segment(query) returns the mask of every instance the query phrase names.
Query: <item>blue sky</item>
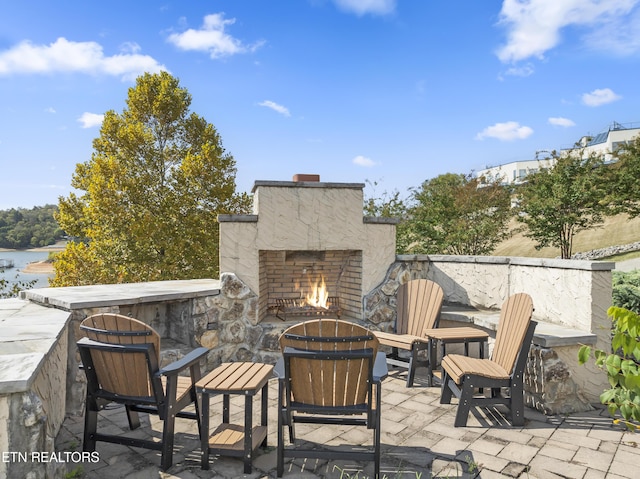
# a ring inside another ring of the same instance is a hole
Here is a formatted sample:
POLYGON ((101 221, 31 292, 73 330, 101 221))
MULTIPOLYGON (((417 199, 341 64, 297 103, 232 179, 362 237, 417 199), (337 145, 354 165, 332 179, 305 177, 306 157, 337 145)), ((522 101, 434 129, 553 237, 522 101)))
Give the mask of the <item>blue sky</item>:
POLYGON ((613 122, 640 124, 640 0, 305 0, 271 1, 247 0, 62 2, 40 1, 0 2, 0 209, 57 203, 59 196, 68 196, 75 165, 89 160, 104 111, 123 111, 128 90, 141 72, 167 70, 193 95, 192 110, 217 127, 225 148, 236 158, 238 191, 250 191, 255 180, 290 180, 295 173, 319 173, 323 182, 378 182, 367 194, 406 190, 445 172, 463 173, 513 161, 532 159, 537 150, 568 148, 583 135, 599 133, 613 122))

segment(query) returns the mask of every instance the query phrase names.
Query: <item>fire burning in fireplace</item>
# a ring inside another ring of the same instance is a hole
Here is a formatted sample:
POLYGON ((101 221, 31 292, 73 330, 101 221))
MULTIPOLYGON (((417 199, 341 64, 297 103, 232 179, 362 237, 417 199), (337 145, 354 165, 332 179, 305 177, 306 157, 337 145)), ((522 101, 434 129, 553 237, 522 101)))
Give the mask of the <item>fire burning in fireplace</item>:
POLYGON ((309 279, 309 292, 306 296, 306 301, 303 302, 302 306, 310 306, 324 309, 328 309, 328 300, 329 296, 324 277, 322 275, 320 281, 316 281, 312 283, 309 279))
POLYGON ((334 315, 339 318, 342 312, 339 304, 339 300, 337 296, 329 296, 328 289, 324 277, 320 275, 320 279, 313 282, 309 279, 308 288, 306 292, 301 289, 299 284, 296 284, 296 290, 300 292, 300 298, 276 298, 276 316, 282 320, 286 320, 288 316, 321 316, 334 315))

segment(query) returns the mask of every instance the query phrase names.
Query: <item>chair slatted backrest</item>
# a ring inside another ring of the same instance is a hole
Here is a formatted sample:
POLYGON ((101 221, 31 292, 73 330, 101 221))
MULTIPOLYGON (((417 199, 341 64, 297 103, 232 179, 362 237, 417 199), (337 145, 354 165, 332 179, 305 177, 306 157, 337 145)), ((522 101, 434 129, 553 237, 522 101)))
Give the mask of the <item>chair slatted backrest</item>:
MULTIPOLYGON (((146 354, 142 352, 136 353, 127 353, 93 349, 91 353, 98 380, 102 389, 122 396, 153 397, 155 393, 152 383, 153 380, 146 354)), ((89 316, 80 325, 81 332, 89 339, 103 343, 120 345, 141 344, 153 344, 153 349, 155 353, 155 365, 159 364, 160 337, 155 330, 143 322, 123 315, 106 313, 89 316)))
POLYGON ((409 334, 423 337, 424 330, 435 328, 442 306, 444 294, 442 288, 436 283, 432 281, 424 279, 415 279, 409 281, 398 288, 397 295, 397 307, 396 334, 409 334))
POLYGON ((291 393, 293 401, 307 405, 326 407, 346 407, 366 404, 370 399, 371 373, 378 347, 378 341, 370 331, 360 325, 335 319, 320 319, 297 324, 287 329, 280 337, 280 345, 285 354, 289 347, 299 351, 330 353, 341 352, 350 352, 359 357, 347 359, 315 359, 296 356, 289 359, 289 372, 291 393))
POLYGON ((512 372, 517 358, 522 346, 532 315, 534 309, 531 297, 525 293, 516 293, 508 298, 504 303, 502 307, 493 351, 491 359, 497 363, 510 373, 512 372))

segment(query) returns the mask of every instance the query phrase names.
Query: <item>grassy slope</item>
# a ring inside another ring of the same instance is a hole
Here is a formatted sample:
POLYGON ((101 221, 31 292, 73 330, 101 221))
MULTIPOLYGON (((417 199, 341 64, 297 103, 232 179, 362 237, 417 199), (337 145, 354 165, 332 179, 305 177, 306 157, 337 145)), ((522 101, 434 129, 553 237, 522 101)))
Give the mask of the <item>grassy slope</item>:
MULTIPOLYGON (((626 215, 619 215, 606 219, 603 226, 578 233, 574 239, 573 252, 575 253, 612 246, 640 242, 640 218, 629 219, 626 215)), ((535 243, 520 232, 516 232, 518 228, 523 228, 522 224, 514 220, 512 226, 514 232, 512 237, 500 244, 492 254, 496 256, 517 256, 554 258, 559 256, 559 249, 546 247, 538 251, 534 248, 535 243)))

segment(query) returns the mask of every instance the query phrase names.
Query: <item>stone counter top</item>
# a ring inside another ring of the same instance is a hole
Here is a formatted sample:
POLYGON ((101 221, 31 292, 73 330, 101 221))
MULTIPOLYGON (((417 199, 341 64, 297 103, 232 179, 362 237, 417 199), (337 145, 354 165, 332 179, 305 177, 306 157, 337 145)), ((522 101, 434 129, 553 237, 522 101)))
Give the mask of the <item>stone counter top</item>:
POLYGON ((48 308, 26 301, 15 298, 0 300, 0 395, 27 391, 41 364, 64 332, 67 321, 70 315, 68 312, 52 308, 48 308))
POLYGON ((220 294, 220 281, 211 279, 198 279, 194 280, 181 280, 118 284, 34 289, 20 292, 21 298, 41 304, 67 310, 138 304, 185 299, 206 296, 214 296, 220 294))
MULTIPOLYGON (((533 343, 543 347, 553 347, 584 344, 588 344, 592 345, 596 344, 597 336, 587 331, 582 331, 542 321, 534 317, 532 318, 538 322, 534 335, 533 343)), ((441 319, 449 321, 460 322, 470 324, 493 331, 497 330, 500 315, 500 311, 486 310, 480 310, 462 306, 452 305, 447 305, 442 308, 441 319)))

